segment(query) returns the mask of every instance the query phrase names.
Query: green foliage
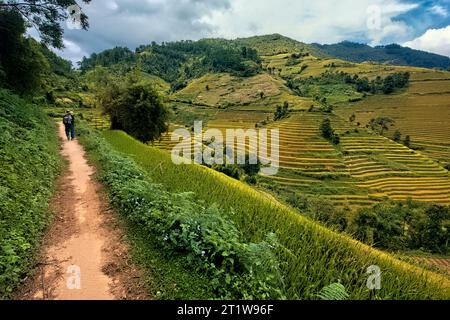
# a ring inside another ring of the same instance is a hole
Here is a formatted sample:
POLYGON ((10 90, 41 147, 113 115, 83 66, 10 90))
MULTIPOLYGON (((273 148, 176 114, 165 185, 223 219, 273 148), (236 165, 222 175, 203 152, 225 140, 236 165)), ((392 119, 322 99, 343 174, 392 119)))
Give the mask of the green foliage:
POLYGON ((375 131, 381 135, 383 135, 385 131, 390 130, 388 129, 396 123, 393 119, 386 117, 378 117, 370 120, 368 126, 371 130, 375 131))
POLYGON ((320 128, 320 130, 323 137, 331 142, 336 145, 340 144, 340 139, 339 135, 335 133, 334 129, 332 128, 330 119, 328 118, 327 118, 321 123, 320 128))
POLYGON ((429 68, 440 68, 444 69, 448 68, 450 64, 450 60, 448 57, 436 54, 412 49, 395 44, 384 46, 371 47, 367 45, 349 42, 341 42, 341 43, 329 45, 314 45, 315 48, 331 56, 354 62, 359 62, 372 61, 382 63, 388 63, 392 65, 411 66, 429 68))
MULTIPOLYGON (((31 0, 25 0, 21 1, 0 1, 0 10, 9 10, 21 15, 25 19, 34 27, 38 30, 41 39, 43 43, 60 49, 64 47, 63 42, 63 28, 60 24, 69 18, 68 8, 74 5, 78 5, 77 1, 73 0, 45 0, 41 1, 31 0)), ((89 26, 88 22, 88 18, 85 14, 81 12, 78 18, 82 28, 86 30, 89 26)), ((91 0, 81 0, 85 3, 90 3, 91 0)))
POLYGON ((294 193, 292 193, 287 199, 287 203, 300 210, 305 215, 313 219, 322 223, 328 227, 332 228, 337 231, 343 232, 347 230, 350 222, 350 213, 345 209, 338 208, 331 202, 318 197, 304 196, 294 193))
POLYGON ((55 54, 54 52, 49 49, 46 45, 42 44, 41 47, 41 51, 47 60, 49 64, 51 72, 57 75, 65 77, 71 77, 72 67, 72 62, 64 59, 55 54))
POLYGON ((390 203, 380 204, 370 208, 361 208, 354 217, 351 230, 355 232, 355 236, 361 240, 379 247, 395 250, 404 249, 420 249, 435 253, 448 253, 450 249, 450 208, 437 205, 421 205, 407 202, 394 204, 390 203))
POLYGON ((321 226, 293 210, 274 201, 245 184, 198 165, 175 165, 166 152, 142 144, 121 132, 116 131, 103 133, 107 140, 117 151, 130 155, 156 183, 160 183, 173 192, 195 192, 196 198, 211 203, 217 203, 226 213, 232 210, 236 213, 226 217, 235 222, 238 230, 246 242, 259 243, 265 240, 268 233, 276 233, 279 243, 279 249, 275 251, 280 260, 280 271, 282 275, 287 299, 310 299, 324 287, 341 279, 342 283, 347 289, 351 299, 412 299, 449 298, 450 292, 447 280, 397 260, 387 254, 382 254, 344 235, 337 234, 321 226), (366 288, 367 276, 364 271, 371 265, 378 265, 383 270, 390 270, 383 274, 383 288, 373 296, 366 288))
POLYGON ((240 38, 233 41, 239 46, 245 46, 253 48, 257 50, 260 55, 271 56, 286 53, 297 52, 291 57, 296 58, 300 58, 304 56, 311 54, 317 57, 323 57, 324 55, 318 50, 314 46, 308 45, 278 34, 273 34, 269 35, 257 36, 246 38, 240 38))
POLYGON ((247 47, 239 47, 228 41, 219 39, 215 40, 209 39, 210 40, 172 42, 159 44, 153 43, 147 46, 140 46, 135 53, 126 48, 117 48, 92 55, 88 58, 83 58, 80 68, 84 72, 92 69, 98 65, 106 67, 117 64, 128 66, 132 65, 137 61, 139 61, 144 72, 158 76, 172 84, 172 88, 175 92, 180 89, 182 84, 187 80, 200 77, 210 72, 227 72, 239 76, 252 76, 260 72, 261 68, 261 61, 258 55, 254 49, 247 47))
POLYGON ((403 143, 406 147, 410 148, 411 146, 411 138, 408 134, 403 141, 403 143))
POLYGON ((139 70, 134 70, 123 77, 115 77, 109 73, 107 69, 103 67, 96 67, 88 76, 95 84, 98 100, 105 113, 110 117, 112 129, 121 129, 143 142, 149 142, 158 139, 168 128, 166 121, 168 120, 169 113, 164 102, 164 98, 156 88, 152 82, 141 80, 139 70))
POLYGON ((277 259, 273 252, 278 245, 276 237, 272 234, 268 234, 265 240, 258 243, 245 243, 235 224, 227 217, 233 212, 225 213, 215 205, 209 205, 196 201, 193 193, 170 193, 159 184, 153 183, 148 175, 131 160, 112 150, 110 146, 93 132, 82 127, 81 132, 83 141, 89 153, 94 154, 100 166, 101 179, 108 188, 110 199, 115 208, 132 222, 141 226, 159 242, 161 250, 168 255, 175 253, 182 253, 188 265, 211 276, 212 280, 211 284, 218 297, 232 299, 275 299, 282 298, 282 282, 277 259))
POLYGON ((414 214, 410 217, 411 237, 412 246, 416 248, 423 248, 431 252, 444 253, 448 253, 450 250, 450 207, 446 207, 438 205, 432 205, 424 208, 423 213, 419 211, 418 213, 414 214))
POLYGON ((287 102, 285 102, 283 106, 277 106, 276 113, 275 111, 274 117, 274 121, 277 121, 287 117, 289 114, 289 103, 287 102))
POLYGON ((402 135, 400 130, 396 130, 395 134, 394 132, 393 140, 397 142, 400 142, 401 140, 402 135))
POLYGON ((377 94, 381 93, 388 94, 392 93, 396 90, 408 86, 410 75, 408 72, 401 72, 392 74, 383 79, 380 76, 370 82, 368 78, 361 78, 357 75, 353 75, 343 72, 327 71, 316 77, 300 78, 294 79, 287 77, 286 79, 288 87, 292 89, 297 95, 310 97, 337 96, 344 94, 350 96, 350 100, 358 100, 362 94, 368 93, 377 94))
POLYGON ((80 69, 84 72, 94 69, 96 66, 109 67, 120 63, 127 64, 133 64, 137 62, 137 58, 133 51, 125 47, 114 47, 116 48, 106 50, 99 53, 93 53, 89 58, 83 57, 80 65, 80 69))
POLYGON ((444 206, 420 204, 412 202, 398 202, 388 201, 369 207, 364 207, 353 213, 348 209, 337 208, 333 203, 318 197, 307 197, 293 193, 287 198, 287 202, 312 219, 338 231, 354 235, 356 239, 373 246, 391 250, 413 250, 420 249, 435 253, 448 253, 450 249, 450 208, 444 206))
POLYGON ((325 287, 324 287, 318 295, 319 298, 323 300, 345 300, 349 299, 349 295, 346 290, 344 286, 340 283, 334 283, 330 285, 325 287))
POLYGON ((43 230, 50 218, 48 207, 48 201, 52 194, 55 177, 59 171, 60 165, 57 144, 57 140, 52 123, 47 118, 36 106, 30 105, 5 90, 0 90, 0 176, 1 180, 0 197, 0 299, 9 297, 30 266, 34 251, 40 239, 43 230))
MULTIPOLYGON (((247 153, 245 157, 245 164, 221 164, 223 165, 215 164, 209 167, 214 170, 222 173, 228 176, 237 180, 242 180, 247 182, 250 184, 256 184, 256 177, 261 169, 261 163, 258 158, 256 163, 251 163, 250 159, 250 155, 247 153)), ((226 153, 226 150, 223 152, 226 153)))
POLYGON ((49 66, 47 61, 42 53, 40 45, 33 38, 25 38, 24 35, 26 30, 25 26, 25 22, 19 13, 14 10, 2 9, 0 6, 0 39, 3 39, 0 43, 0 62, 3 72, 3 81, 7 88, 11 89, 20 94, 28 94, 32 93, 41 87, 43 75, 48 71, 49 66))

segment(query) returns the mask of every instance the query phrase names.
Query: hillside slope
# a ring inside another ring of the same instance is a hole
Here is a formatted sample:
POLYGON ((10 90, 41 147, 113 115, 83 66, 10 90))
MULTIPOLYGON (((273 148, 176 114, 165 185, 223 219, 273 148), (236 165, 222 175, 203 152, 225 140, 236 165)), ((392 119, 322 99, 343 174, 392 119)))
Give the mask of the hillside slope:
POLYGON ((139 165, 143 167, 153 180, 173 192, 194 192, 195 197, 209 204, 215 203, 224 210, 223 214, 232 219, 238 226, 240 234, 246 241, 259 242, 269 233, 274 232, 279 239, 281 246, 277 249, 285 287, 281 290, 291 299, 314 299, 314 295, 323 287, 339 280, 344 284, 353 299, 368 299, 372 293, 366 288, 366 271, 369 266, 377 264, 383 271, 383 288, 374 294, 379 299, 449 298, 450 293, 449 280, 396 260, 389 255, 370 248, 347 237, 324 228, 245 184, 204 167, 196 165, 184 165, 180 166, 173 164, 170 155, 166 153, 138 142, 122 132, 114 131, 103 134, 108 142, 118 151, 132 157, 139 165))
POLYGON ((52 123, 37 106, 32 105, 7 91, 0 88, 0 204, 0 299, 9 297, 23 276, 29 269, 44 228, 49 222, 51 217, 48 206, 48 201, 52 195, 54 186, 54 180, 61 167, 60 159, 58 153, 58 142, 52 123))
POLYGON ((368 45, 350 42, 342 42, 335 44, 327 45, 313 44, 312 46, 317 49, 330 56, 353 62, 359 62, 370 61, 393 65, 410 66, 428 68, 437 68, 448 69, 450 66, 450 58, 448 57, 432 53, 413 49, 395 44, 372 47, 368 45))

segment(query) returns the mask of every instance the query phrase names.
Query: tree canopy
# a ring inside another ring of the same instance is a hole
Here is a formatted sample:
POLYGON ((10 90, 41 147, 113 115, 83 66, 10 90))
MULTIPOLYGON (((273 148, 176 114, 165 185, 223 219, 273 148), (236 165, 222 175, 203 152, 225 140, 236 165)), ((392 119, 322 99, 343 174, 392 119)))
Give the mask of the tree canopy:
POLYGON ((43 53, 40 44, 33 39, 24 37, 26 29, 25 22, 21 16, 17 11, 10 9, 0 9, 0 64, 2 72, 0 72, 0 81, 2 85, 21 94, 27 94, 39 88, 42 82, 42 77, 49 69, 49 64, 43 53))
POLYGON ((261 71, 261 61, 255 49, 244 47, 239 47, 228 41, 217 39, 206 39, 198 41, 187 41, 171 42, 159 44, 153 43, 149 45, 138 47, 135 52, 127 48, 118 47, 92 55, 88 58, 84 57, 79 68, 84 72, 91 70, 98 65, 105 67, 120 65, 123 70, 129 70, 138 62, 144 72, 157 76, 172 84, 173 91, 183 88, 184 83, 188 80, 200 77, 210 72, 227 72, 239 76, 253 76, 261 71))
POLYGON ((89 25, 87 16, 82 12, 73 11, 69 13, 69 9, 77 8, 81 8, 78 3, 81 2, 88 4, 92 0, 84 0, 80 1, 72 0, 26 0, 16 1, 12 0, 2 1, 0 0, 0 9, 12 10, 19 14, 27 21, 28 25, 36 28, 40 35, 42 43, 55 47, 60 49, 64 47, 63 42, 63 28, 60 24, 70 18, 77 21, 80 25, 82 29, 88 29, 89 25))
POLYGON ((143 142, 150 142, 156 140, 168 129, 167 122, 169 115, 163 97, 155 86, 150 81, 142 80, 140 75, 141 71, 136 67, 130 72, 124 76, 119 76, 110 73, 108 69, 98 65, 94 70, 90 71, 87 76, 95 85, 95 89, 98 100, 105 113, 109 115, 111 120, 111 129, 122 130, 139 140, 143 142))

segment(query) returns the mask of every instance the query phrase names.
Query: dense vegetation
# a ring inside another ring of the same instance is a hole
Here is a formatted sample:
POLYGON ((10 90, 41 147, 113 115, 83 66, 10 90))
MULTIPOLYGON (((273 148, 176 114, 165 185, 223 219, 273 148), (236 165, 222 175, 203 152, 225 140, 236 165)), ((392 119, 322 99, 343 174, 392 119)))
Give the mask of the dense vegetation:
POLYGON ((29 95, 41 87, 43 75, 46 74, 49 67, 48 63, 40 49, 40 44, 33 39, 24 36, 26 29, 25 22, 20 14, 14 10, 4 9, 0 8, 0 87, 6 87, 20 94, 25 94, 29 95))
POLYGON ((83 58, 80 67, 83 72, 90 70, 99 65, 106 67, 119 64, 124 66, 130 69, 137 61, 144 72, 158 76, 172 84, 173 90, 178 90, 186 86, 186 81, 190 79, 197 78, 211 72, 226 72, 240 76, 251 76, 257 74, 261 68, 261 62, 256 50, 245 46, 239 47, 225 40, 207 40, 193 41, 183 41, 158 44, 154 43, 146 46, 141 46, 133 52, 126 48, 119 47, 96 54, 92 54, 89 58, 83 58))
MULTIPOLYGON (((380 93, 385 94, 390 94, 399 89, 406 88, 409 84, 410 73, 406 72, 400 72, 391 74, 382 79, 379 75, 374 80, 370 80, 366 77, 361 78, 357 75, 353 75, 343 72, 331 72, 327 71, 319 76, 299 79, 286 78, 288 87, 301 96, 313 97, 318 99, 321 95, 325 95, 329 92, 331 88, 335 87, 337 92, 339 90, 345 90, 347 86, 359 93, 366 93, 376 94, 380 93)), ((326 100, 322 102, 326 103, 326 100)))
POLYGON ((313 299, 324 287, 341 280, 352 299, 384 298, 395 299, 436 298, 449 296, 448 280, 426 273, 409 265, 401 263, 387 255, 369 248, 345 236, 332 232, 272 200, 248 186, 202 166, 190 165, 174 165, 169 154, 137 142, 122 132, 105 132, 106 139, 116 150, 129 155, 142 167, 155 183, 162 183, 170 192, 194 192, 196 199, 204 201, 210 204, 217 203, 224 212, 235 212, 231 215, 223 214, 235 222, 237 230, 242 236, 244 242, 260 243, 266 239, 267 234, 275 233, 280 244, 276 253, 280 260, 280 271, 285 284, 284 291, 287 298, 296 299, 313 299), (375 264, 383 270, 383 285, 381 290, 376 292, 369 291, 366 286, 366 268, 375 264), (429 281, 424 279, 424 276, 429 277, 429 281))
POLYGON ((64 47, 63 40, 63 28, 60 23, 67 21, 69 14, 76 14, 81 28, 87 30, 89 26, 88 17, 82 12, 69 12, 70 7, 75 5, 79 7, 78 2, 90 3, 91 0, 84 0, 80 1, 72 0, 34 0, 12 1, 8 1, 0 0, 0 10, 3 10, 17 13, 33 27, 38 31, 43 44, 52 46, 61 49, 64 47))
POLYGON ((28 103, 7 91, 0 88, 0 175, 1 179, 0 198, 0 298, 7 298, 28 270, 36 247, 39 242, 44 228, 49 221, 50 215, 48 208, 48 202, 53 193, 54 180, 59 171, 60 165, 58 153, 58 143, 54 128, 51 122, 37 106, 28 103))
POLYGON ((186 265, 200 272, 205 272, 211 280, 210 284, 218 298, 239 299, 281 299, 284 293, 278 260, 274 253, 278 242, 274 234, 267 234, 266 240, 256 243, 246 243, 243 236, 229 217, 233 212, 224 212, 211 202, 205 203, 196 201, 193 193, 178 193, 168 192, 160 184, 153 182, 149 175, 128 158, 113 149, 93 131, 85 128, 82 132, 82 139, 87 149, 95 159, 100 167, 101 180, 107 186, 112 204, 131 222, 142 226, 147 234, 151 235, 153 239, 167 256, 182 254, 186 265))
POLYGON ((98 102, 105 114, 109 115, 111 123, 111 129, 119 130, 123 130, 143 142, 149 142, 157 139, 168 129, 167 122, 169 113, 165 105, 164 98, 152 81, 149 81, 141 77, 141 71, 136 68, 132 71, 123 76, 116 76, 103 67, 98 66, 88 74, 94 84, 94 90, 96 94, 98 102))
POLYGON ((393 65, 411 66, 429 68, 438 68, 447 69, 450 65, 450 58, 445 56, 417 50, 394 44, 383 46, 372 47, 368 45, 349 42, 341 42, 341 43, 329 45, 323 45, 313 44, 314 47, 331 56, 345 60, 355 62, 371 61, 381 63, 387 63, 393 65))
POLYGON ((410 200, 403 202, 388 201, 369 207, 363 207, 354 212, 348 209, 338 208, 331 203, 318 198, 301 196, 293 194, 287 199, 289 204, 297 208, 311 218, 339 231, 344 231, 352 235, 357 239, 373 246, 394 251, 399 250, 421 250, 441 254, 448 254, 450 250, 450 208, 445 206, 421 203, 417 203, 410 200))
POLYGON ((340 138, 339 136, 332 127, 331 122, 329 118, 327 118, 321 123, 320 128, 320 129, 322 136, 323 137, 331 142, 336 145, 338 145, 340 142, 340 138))

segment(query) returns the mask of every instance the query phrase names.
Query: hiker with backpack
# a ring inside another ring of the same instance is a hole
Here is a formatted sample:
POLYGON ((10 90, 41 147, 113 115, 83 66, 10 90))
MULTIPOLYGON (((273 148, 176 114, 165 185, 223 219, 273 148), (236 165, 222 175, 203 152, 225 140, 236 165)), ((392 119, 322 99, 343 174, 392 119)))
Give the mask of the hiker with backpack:
POLYGON ((63 123, 65 127, 65 132, 68 140, 74 140, 75 138, 75 118, 73 112, 67 110, 66 113, 63 118, 63 123))

